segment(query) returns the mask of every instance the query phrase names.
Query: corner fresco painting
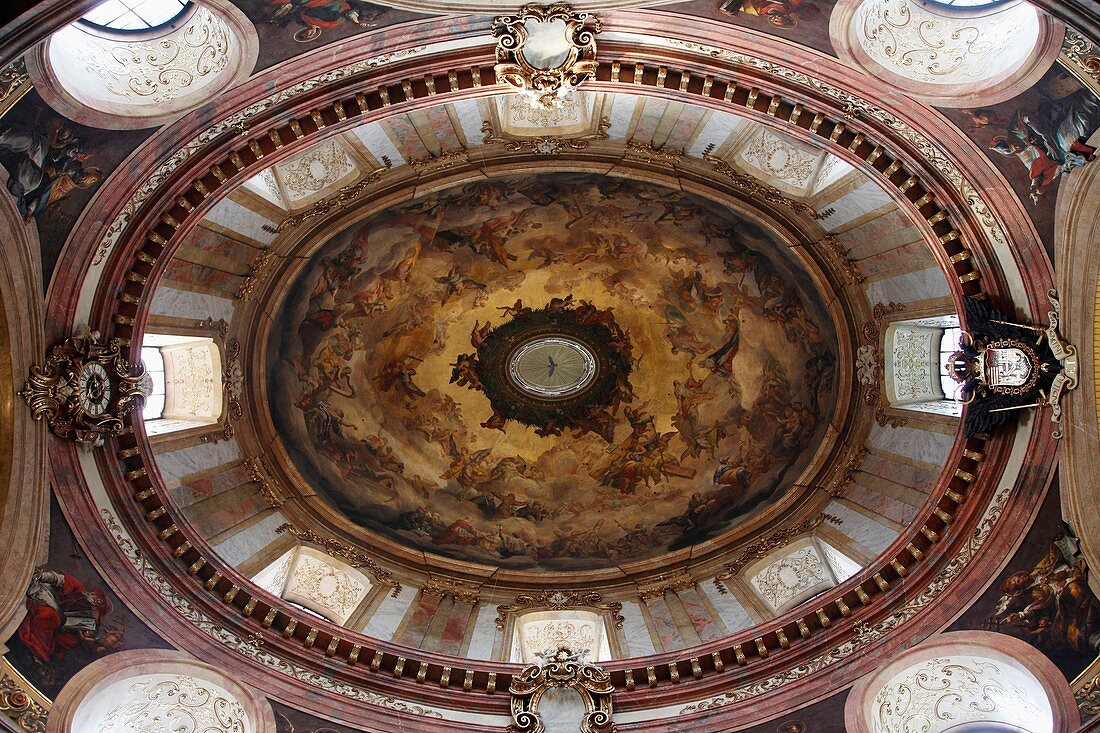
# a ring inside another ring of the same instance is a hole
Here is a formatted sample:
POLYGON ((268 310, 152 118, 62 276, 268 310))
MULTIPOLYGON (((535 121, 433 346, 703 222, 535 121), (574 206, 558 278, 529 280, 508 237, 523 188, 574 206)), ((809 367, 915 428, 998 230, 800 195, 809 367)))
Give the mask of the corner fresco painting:
POLYGON ((292 36, 295 41, 305 43, 320 39, 324 31, 336 29, 348 24, 362 28, 369 28, 385 13, 386 8, 355 0, 266 0, 270 8, 269 22, 282 28, 297 27, 292 36))
POLYGON ((8 174, 7 190, 15 199, 17 209, 26 221, 41 213, 57 209, 61 201, 76 189, 89 189, 103 180, 102 170, 87 163, 94 155, 86 151, 84 145, 69 126, 56 119, 49 122, 45 128, 14 125, 0 127, 0 163, 8 174))
POLYGON ((1070 530, 1061 520, 1059 494, 1056 478, 1025 540, 1008 565, 983 594, 949 630, 978 629, 998 632, 1022 639, 1050 658, 1070 682, 1100 655, 1100 602, 1088 586, 1089 569, 1070 530))
POLYGON ((992 161, 1005 176, 1027 207, 1049 252, 1053 252, 1054 209, 1060 182, 1074 171, 1096 160, 1096 148, 1087 141, 1100 127, 1100 99, 1060 64, 1055 64, 1036 85, 1020 96, 1001 104, 954 110, 940 110, 985 150, 992 161))
POLYGON ((69 121, 47 106, 33 89, 0 119, 0 181, 4 189, 0 195, 9 197, 24 220, 36 224, 42 248, 43 273, 47 283, 55 263, 79 216, 102 183, 119 165, 152 131, 114 131, 91 128, 69 121))
POLYGON ((125 649, 144 648, 172 648, 129 611, 115 593, 110 590, 80 548, 55 500, 51 500, 49 560, 35 571, 26 593, 26 614, 15 633, 6 643, 9 650, 7 658, 29 681, 50 698, 54 698, 68 680, 88 664, 105 655, 125 649))
POLYGON ((356 35, 404 22, 433 16, 396 9, 360 0, 232 0, 254 24, 260 43, 256 72, 329 44, 338 43, 356 35))
POLYGON ((451 190, 389 210, 336 237, 313 258, 288 295, 272 335, 268 385, 274 417, 299 471, 353 521, 397 540, 449 557, 518 567, 587 568, 646 558, 715 537, 761 509, 793 483, 821 438, 835 399, 836 342, 828 312, 786 259, 785 248, 760 226, 693 196, 641 183, 583 175, 553 175, 532 181, 492 181, 451 190), (582 323, 611 323, 630 343, 629 386, 619 380, 609 413, 568 410, 543 424, 504 419, 481 389, 470 346, 488 340, 493 329, 544 309, 570 312, 582 323))

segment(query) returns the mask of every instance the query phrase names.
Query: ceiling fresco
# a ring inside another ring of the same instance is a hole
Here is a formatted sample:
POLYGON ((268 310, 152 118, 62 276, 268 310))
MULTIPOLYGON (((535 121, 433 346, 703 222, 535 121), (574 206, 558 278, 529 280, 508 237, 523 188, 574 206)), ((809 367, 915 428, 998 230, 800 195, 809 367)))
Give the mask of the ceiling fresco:
POLYGON ((389 210, 335 237, 304 269, 281 310, 270 346, 269 395, 277 427, 300 472, 357 523, 429 552, 509 567, 592 568, 646 558, 712 538, 764 507, 794 481, 821 437, 834 403, 835 336, 822 303, 775 239, 758 225, 700 199, 655 186, 595 176, 563 175, 469 185, 389 210), (583 405, 564 403, 555 430, 499 418, 466 360, 493 329, 545 308, 574 310, 630 342, 620 388, 599 420, 583 405))
MULTIPOLYGON (((1096 504, 1072 469, 1093 459, 1095 414, 1070 412, 1059 444, 1044 413, 970 436, 956 418, 893 399, 907 358, 933 380, 944 349, 896 351, 904 325, 955 322, 975 334, 965 293, 1018 321, 1037 322, 1057 288, 1062 330, 1085 358, 1094 352, 1096 258, 1054 261, 1054 246, 1081 256, 1095 211, 1100 118, 1100 47, 1057 22, 1044 63, 1001 97, 973 82, 936 101, 862 66, 840 21, 850 5, 905 6, 908 0, 610 0, 578 8, 598 13, 600 73, 554 111, 537 111, 493 79, 493 16, 517 9, 471 0, 196 0, 247 21, 238 40, 257 54, 225 92, 164 113, 152 129, 105 129, 136 111, 86 116, 63 105, 31 46, 0 77, 0 235, 8 276, 0 278, 0 344, 31 346, 13 381, 81 326, 127 340, 136 356, 149 335, 213 336, 225 360, 205 395, 224 396, 223 422, 164 433, 146 416, 96 454, 84 455, 20 411, 8 423, 27 432, 7 455, 37 462, 40 497, 13 474, 6 508, 35 532, 0 522, 0 545, 38 548, 2 564, 11 586, 0 680, 0 728, 7 728, 6 684, 36 689, 59 712, 84 671, 130 652, 184 651, 254 689, 271 718, 254 733, 349 733, 354 730, 503 731, 511 723, 524 623, 599 621, 600 649, 583 649, 613 677, 616 726, 644 732, 836 733, 852 729, 858 680, 949 631, 1030 644, 1020 657, 1054 664, 1051 682, 1100 731, 1100 603, 1089 582, 1097 530, 1068 508, 1096 504), (1070 270, 1089 282, 1084 298, 1063 280, 1070 270)), ((52 27, 75 0, 38 0, 36 22, 52 27)), ((927 54, 902 22, 898 51, 927 54)), ((197 385, 161 372, 165 391, 197 385)), ((935 66, 918 59, 913 79, 935 66)), ((1066 405, 1095 397, 1082 388, 1066 405)))

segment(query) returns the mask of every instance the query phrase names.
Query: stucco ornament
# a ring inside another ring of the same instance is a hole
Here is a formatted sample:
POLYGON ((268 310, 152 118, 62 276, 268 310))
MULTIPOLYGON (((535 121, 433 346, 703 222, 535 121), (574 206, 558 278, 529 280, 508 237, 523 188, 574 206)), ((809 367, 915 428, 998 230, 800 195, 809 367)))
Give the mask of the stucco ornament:
POLYGON ((583 663, 580 654, 564 646, 545 656, 543 665, 530 665, 512 680, 509 690, 511 695, 512 723, 509 728, 510 733, 556 733, 576 730, 582 733, 614 733, 611 695, 614 690, 610 675, 598 666, 583 663))
POLYGON ((1028 730, 1050 730, 1049 704, 1044 711, 1035 702, 1034 681, 1018 670, 975 657, 955 656, 933 658, 900 674, 881 689, 875 699, 874 731, 885 733, 905 733, 918 730, 934 733, 965 722, 1012 722, 1028 730))
POLYGON ((804 547, 780 559, 763 569, 750 580, 753 587, 772 608, 777 610, 806 591, 824 583, 831 583, 831 578, 816 550, 811 547, 804 547))
POLYGON ((601 31, 601 21, 594 15, 575 11, 567 4, 556 3, 549 6, 526 4, 517 15, 496 17, 491 31, 497 40, 495 71, 498 83, 509 85, 526 95, 534 106, 546 109, 561 106, 567 97, 584 81, 595 77, 597 68, 595 35, 601 31))
POLYGON ((131 364, 124 356, 122 341, 116 338, 105 344, 99 332, 83 327, 61 344, 54 347, 43 365, 32 365, 29 377, 19 393, 27 403, 35 420, 46 420, 52 432, 59 437, 73 440, 88 448, 101 446, 106 438, 120 434, 124 427, 124 419, 133 409, 142 407, 152 390, 144 366, 131 364))
POLYGON ((876 348, 872 345, 865 345, 857 348, 856 359, 856 372, 859 382, 864 385, 876 385, 879 379, 876 348))
POLYGON ((1021 66, 1035 47, 1040 31, 1038 14, 1027 2, 997 9, 981 18, 964 15, 942 15, 924 4, 905 0, 870 0, 861 4, 854 20, 856 35, 864 50, 874 61, 900 76, 927 83, 946 84, 980 83, 996 78, 1021 66))
POLYGON ((102 718, 96 733, 114 733, 124 731, 131 733, 160 733, 164 731, 186 731, 190 733, 251 733, 251 727, 241 704, 219 688, 206 686, 192 677, 184 675, 155 675, 150 679, 134 683, 127 691, 125 699, 102 718))
POLYGON ((226 23, 216 15, 200 5, 196 9, 186 25, 177 31, 163 37, 137 41, 98 37, 86 33, 82 36, 72 36, 81 40, 77 53, 89 80, 97 77, 100 81, 100 92, 106 97, 128 101, 145 100, 156 102, 169 102, 188 92, 192 87, 203 85, 205 77, 214 77, 229 64, 232 33, 226 23))

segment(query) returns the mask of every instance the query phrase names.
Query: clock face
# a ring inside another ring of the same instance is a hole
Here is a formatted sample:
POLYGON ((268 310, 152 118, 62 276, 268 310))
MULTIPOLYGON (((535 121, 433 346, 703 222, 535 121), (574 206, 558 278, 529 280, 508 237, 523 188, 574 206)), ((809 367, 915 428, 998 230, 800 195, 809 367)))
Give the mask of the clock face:
POLYGON ((111 387, 108 373, 102 365, 95 363, 89 363, 84 366, 79 376, 79 396, 82 408, 88 415, 99 416, 105 414, 111 398, 111 387))
POLYGON ((590 384, 596 373, 596 360, 586 346, 574 340, 561 337, 545 337, 530 341, 522 346, 513 354, 509 366, 509 372, 516 386, 534 396, 542 398, 561 398, 576 394, 590 384))

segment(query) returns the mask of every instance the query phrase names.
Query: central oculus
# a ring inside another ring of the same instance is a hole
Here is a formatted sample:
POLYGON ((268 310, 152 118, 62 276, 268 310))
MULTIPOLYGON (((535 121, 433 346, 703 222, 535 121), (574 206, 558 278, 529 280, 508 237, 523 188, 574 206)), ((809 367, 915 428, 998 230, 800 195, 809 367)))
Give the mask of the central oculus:
POLYGON ((593 380, 597 372, 597 359, 586 346, 578 341, 565 336, 541 336, 520 345, 508 360, 508 374, 516 386, 534 397, 546 399, 559 399, 568 397, 585 389, 593 380))
POLYGON ((483 392, 489 401, 493 414, 481 426, 503 430, 510 420, 535 428, 537 436, 561 436, 567 430, 576 436, 594 432, 610 442, 614 433, 614 417, 621 404, 633 402, 634 394, 629 379, 632 368, 631 345, 628 337, 616 322, 611 308, 601 309, 587 301, 574 301, 573 297, 554 298, 542 308, 530 308, 520 300, 502 310, 511 318, 495 328, 489 323, 475 323, 470 342, 477 352, 457 355, 450 382, 483 392))

